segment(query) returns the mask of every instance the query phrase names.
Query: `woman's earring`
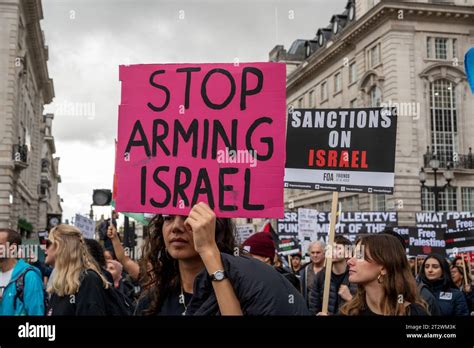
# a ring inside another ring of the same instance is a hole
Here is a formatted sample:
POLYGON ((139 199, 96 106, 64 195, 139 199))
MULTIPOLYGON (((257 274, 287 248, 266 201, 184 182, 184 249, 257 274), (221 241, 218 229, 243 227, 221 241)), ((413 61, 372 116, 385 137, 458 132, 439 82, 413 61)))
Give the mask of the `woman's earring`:
POLYGON ((380 273, 377 278, 377 282, 380 284, 384 283, 383 282, 383 277, 382 273, 380 273))

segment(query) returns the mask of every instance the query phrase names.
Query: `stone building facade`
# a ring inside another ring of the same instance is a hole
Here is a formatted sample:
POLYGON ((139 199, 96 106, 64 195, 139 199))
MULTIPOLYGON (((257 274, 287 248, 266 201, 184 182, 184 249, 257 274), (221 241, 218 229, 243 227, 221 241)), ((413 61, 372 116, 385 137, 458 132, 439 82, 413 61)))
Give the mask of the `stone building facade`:
POLYGON ((57 170, 58 160, 53 157, 55 149, 51 129, 52 116, 43 116, 44 105, 51 103, 54 96, 53 80, 49 77, 47 64, 48 52, 40 22, 43 17, 41 0, 0 0, 0 164, 0 227, 8 227, 20 230, 25 237, 29 237, 31 232, 46 228, 46 213, 61 213, 60 199, 57 193, 57 184, 60 180, 57 170))
MULTIPOLYGON (((332 16, 328 26, 320 29, 312 39, 297 39, 287 51, 283 46, 276 46, 270 53, 270 61, 287 62, 287 106, 311 108, 338 108, 378 106, 382 104, 397 106, 399 110, 395 174, 394 196, 340 193, 340 201, 343 211, 370 211, 395 210, 399 212, 399 224, 414 224, 415 212, 434 209, 434 195, 421 187, 419 174, 422 167, 427 176, 426 186, 433 186, 433 172, 428 162, 435 154, 440 164, 437 173, 438 184, 445 185, 444 176, 449 166, 454 177, 450 182, 451 186, 441 193, 438 201, 440 210, 474 211, 474 161, 471 148, 474 144, 474 97, 469 90, 464 69, 464 54, 474 43, 474 0, 419 1, 349 0, 343 13, 332 16)), ((285 189, 285 203, 288 208, 309 207, 325 211, 330 211, 331 197, 330 192, 285 189)))

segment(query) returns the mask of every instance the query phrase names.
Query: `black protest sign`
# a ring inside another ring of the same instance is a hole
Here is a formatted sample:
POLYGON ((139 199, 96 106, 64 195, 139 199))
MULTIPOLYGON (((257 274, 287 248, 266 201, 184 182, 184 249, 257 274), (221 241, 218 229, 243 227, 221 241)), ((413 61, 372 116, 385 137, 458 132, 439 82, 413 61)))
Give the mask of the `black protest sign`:
POLYGON ((474 217, 474 212, 462 212, 451 211, 447 212, 416 212, 416 225, 420 227, 429 227, 446 228, 448 220, 456 220, 458 219, 474 217))
POLYGON ((277 251, 279 255, 284 256, 296 254, 301 252, 301 247, 299 242, 298 239, 294 238, 280 238, 277 244, 277 251))
MULTIPOLYGON (((387 228, 396 226, 398 223, 398 212, 344 212, 339 214, 338 221, 336 225, 336 234, 342 234, 351 241, 354 242, 358 234, 377 233, 381 232, 387 228)), ((318 239, 325 238, 329 229, 330 217, 330 213, 325 212, 317 213, 317 227, 318 239)))
POLYGON ((282 219, 278 219, 277 222, 277 234, 280 235, 292 236, 296 237, 298 234, 298 213, 296 212, 286 211, 284 214, 284 218, 282 219))
POLYGON ((290 109, 287 124, 287 132, 285 178, 285 187, 289 188, 333 191, 378 193, 393 194, 394 178, 397 119, 395 109, 383 108, 351 109, 290 109))
POLYGON ((445 229, 440 228, 420 227, 409 227, 409 243, 408 247, 409 251, 409 255, 414 256, 423 255, 427 255, 432 253, 436 253, 445 256, 446 254, 445 229))
MULTIPOLYGON (((393 231, 397 233, 403 238, 406 252, 409 253, 408 245, 409 246, 410 229, 414 229, 416 227, 408 226, 397 226, 393 228, 393 231)), ((411 234, 414 235, 414 233, 411 234)))
POLYGON ((448 253, 451 254, 465 253, 469 252, 474 251, 474 218, 465 218, 463 219, 447 220, 448 229, 447 227, 445 237, 446 243, 446 248, 448 253))

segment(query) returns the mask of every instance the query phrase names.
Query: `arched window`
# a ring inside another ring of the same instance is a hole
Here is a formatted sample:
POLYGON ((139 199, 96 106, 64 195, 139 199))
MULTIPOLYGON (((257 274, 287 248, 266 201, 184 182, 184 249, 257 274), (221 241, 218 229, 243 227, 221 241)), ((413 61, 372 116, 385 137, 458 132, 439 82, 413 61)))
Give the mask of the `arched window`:
POLYGON ((457 145, 457 110, 455 92, 455 84, 448 80, 444 79, 440 79, 430 83, 430 102, 431 124, 431 139, 433 150, 436 154, 437 158, 441 161, 441 165, 444 166, 449 162, 453 162, 453 155, 456 151, 457 145))
POLYGON ((381 102, 382 96, 381 91, 379 87, 375 86, 370 90, 370 106, 373 107, 378 107, 380 106, 382 101, 381 102))

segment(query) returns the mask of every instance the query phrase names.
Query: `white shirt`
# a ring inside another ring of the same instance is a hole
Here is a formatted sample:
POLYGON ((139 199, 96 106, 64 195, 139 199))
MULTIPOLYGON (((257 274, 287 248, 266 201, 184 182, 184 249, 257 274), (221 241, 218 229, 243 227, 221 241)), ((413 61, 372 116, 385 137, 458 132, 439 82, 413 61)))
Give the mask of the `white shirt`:
POLYGON ((3 295, 3 293, 5 288, 9 283, 11 279, 14 268, 14 266, 12 269, 6 272, 4 272, 0 271, 0 299, 3 295))

